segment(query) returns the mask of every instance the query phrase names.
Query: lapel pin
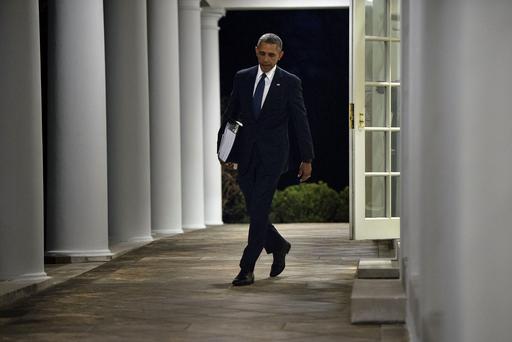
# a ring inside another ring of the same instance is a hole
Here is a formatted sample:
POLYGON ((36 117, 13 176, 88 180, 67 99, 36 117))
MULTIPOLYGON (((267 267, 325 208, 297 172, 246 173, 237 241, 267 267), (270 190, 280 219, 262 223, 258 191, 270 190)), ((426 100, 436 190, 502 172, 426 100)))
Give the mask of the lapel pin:
POLYGON ((280 83, 277 83, 276 86, 280 86, 280 83))

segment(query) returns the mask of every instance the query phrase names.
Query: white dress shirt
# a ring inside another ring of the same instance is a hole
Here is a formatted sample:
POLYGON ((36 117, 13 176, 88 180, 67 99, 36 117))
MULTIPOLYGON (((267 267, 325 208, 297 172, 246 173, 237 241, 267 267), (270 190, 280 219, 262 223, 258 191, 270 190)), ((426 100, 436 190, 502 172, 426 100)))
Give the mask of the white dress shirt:
MULTIPOLYGON (((270 87, 273 78, 277 67, 277 65, 275 65, 270 71, 266 73, 265 83, 261 106, 262 107, 264 103, 270 87)), ((258 65, 258 69, 253 90, 253 96, 261 76, 264 72, 261 70, 261 66, 258 65)))

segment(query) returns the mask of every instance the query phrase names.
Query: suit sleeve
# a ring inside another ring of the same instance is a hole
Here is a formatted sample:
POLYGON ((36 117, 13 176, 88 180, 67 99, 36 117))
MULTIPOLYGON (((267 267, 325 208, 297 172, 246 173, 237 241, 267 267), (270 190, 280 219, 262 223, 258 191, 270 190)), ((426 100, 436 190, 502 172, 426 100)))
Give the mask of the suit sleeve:
POLYGON ((312 138, 306 109, 304 103, 301 79, 294 77, 292 81, 292 85, 290 88, 289 107, 292 124, 293 129, 294 129, 300 154, 301 161, 306 161, 314 159, 314 151, 312 138))
POLYGON ((217 147, 217 152, 219 148, 222 135, 227 122, 233 121, 237 120, 237 117, 239 109, 239 83, 238 78, 239 80, 239 74, 237 73, 234 78, 232 91, 229 100, 228 104, 221 118, 221 124, 218 132, 217 147))

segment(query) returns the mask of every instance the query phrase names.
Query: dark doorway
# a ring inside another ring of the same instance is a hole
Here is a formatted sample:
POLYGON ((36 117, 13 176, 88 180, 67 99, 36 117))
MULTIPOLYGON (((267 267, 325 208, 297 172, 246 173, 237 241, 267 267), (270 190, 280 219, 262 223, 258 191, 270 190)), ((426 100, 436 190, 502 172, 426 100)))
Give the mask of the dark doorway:
MULTIPOLYGON (((348 115, 349 80, 349 9, 330 9, 324 10, 237 11, 228 11, 225 17, 220 20, 220 50, 221 96, 224 103, 229 96, 232 86, 232 80, 236 71, 257 64, 253 49, 262 33, 271 32, 276 33, 283 39, 285 55, 278 65, 302 79, 305 102, 308 112, 316 153, 312 182, 323 181, 338 192, 349 184, 349 148, 348 115)), ((289 185, 297 183, 295 170, 282 176, 279 187, 281 189, 289 185)))

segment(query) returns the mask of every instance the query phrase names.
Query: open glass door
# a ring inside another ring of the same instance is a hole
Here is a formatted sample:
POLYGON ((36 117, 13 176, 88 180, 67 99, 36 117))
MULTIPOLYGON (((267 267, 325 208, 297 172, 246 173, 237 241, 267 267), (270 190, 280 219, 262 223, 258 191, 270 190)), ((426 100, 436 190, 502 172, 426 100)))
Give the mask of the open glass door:
POLYGON ((351 163, 350 167, 351 201, 350 223, 351 227, 351 237, 355 239, 388 239, 399 238, 400 224, 400 64, 400 0, 351 0, 351 41, 350 145, 351 163))

